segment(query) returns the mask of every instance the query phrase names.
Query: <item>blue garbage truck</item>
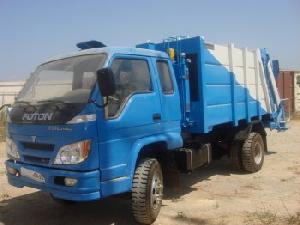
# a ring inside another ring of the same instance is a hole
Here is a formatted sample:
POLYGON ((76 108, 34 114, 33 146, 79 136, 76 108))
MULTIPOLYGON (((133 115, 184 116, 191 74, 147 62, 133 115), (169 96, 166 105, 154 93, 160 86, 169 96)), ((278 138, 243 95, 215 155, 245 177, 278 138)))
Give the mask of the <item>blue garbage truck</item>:
POLYGON ((8 182, 15 187, 32 187, 48 192, 54 200, 61 202, 89 201, 129 192, 131 199, 133 216, 137 222, 144 224, 154 223, 162 205, 163 189, 169 171, 190 172, 226 155, 236 168, 248 173, 254 173, 261 169, 264 161, 264 154, 267 150, 266 127, 280 131, 287 129, 283 102, 277 92, 274 76, 278 71, 278 63, 273 63, 266 49, 255 49, 239 48, 231 44, 221 45, 207 42, 201 37, 174 37, 168 38, 159 43, 148 43, 139 44, 134 48, 122 48, 108 47, 97 41, 82 42, 77 44, 80 50, 72 54, 52 58, 41 64, 29 78, 13 104, 8 109, 7 142, 7 156, 6 167, 8 182))

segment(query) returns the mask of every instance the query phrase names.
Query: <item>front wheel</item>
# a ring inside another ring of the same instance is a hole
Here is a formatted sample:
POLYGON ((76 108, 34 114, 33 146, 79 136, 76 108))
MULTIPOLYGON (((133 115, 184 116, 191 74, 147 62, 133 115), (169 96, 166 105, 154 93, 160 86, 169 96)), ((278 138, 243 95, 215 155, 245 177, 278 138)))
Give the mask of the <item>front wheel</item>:
POLYGON ((159 163, 156 159, 148 158, 141 161, 135 171, 133 179, 132 190, 132 211, 136 221, 143 224, 152 224, 156 219, 160 210, 162 204, 163 188, 163 180, 161 167, 159 163))

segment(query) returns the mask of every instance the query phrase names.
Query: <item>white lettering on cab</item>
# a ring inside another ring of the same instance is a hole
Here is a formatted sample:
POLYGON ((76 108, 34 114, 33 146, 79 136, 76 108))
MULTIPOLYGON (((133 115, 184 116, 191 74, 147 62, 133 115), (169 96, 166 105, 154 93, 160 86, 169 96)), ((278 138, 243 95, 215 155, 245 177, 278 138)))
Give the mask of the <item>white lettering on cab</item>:
POLYGON ((23 116, 22 120, 26 120, 29 121, 33 120, 44 121, 48 120, 48 121, 52 119, 53 115, 53 113, 30 113, 32 114, 25 113, 23 116))

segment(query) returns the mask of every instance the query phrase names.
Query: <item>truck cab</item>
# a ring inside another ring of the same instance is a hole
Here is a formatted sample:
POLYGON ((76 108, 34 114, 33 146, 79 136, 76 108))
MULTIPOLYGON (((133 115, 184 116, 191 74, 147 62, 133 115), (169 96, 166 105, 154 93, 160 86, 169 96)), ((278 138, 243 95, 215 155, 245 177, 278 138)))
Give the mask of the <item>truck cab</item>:
POLYGON ((14 186, 19 187, 27 186, 41 189, 50 193, 54 198, 75 201, 85 201, 98 199, 112 195, 131 191, 134 173, 141 153, 153 146, 157 148, 176 149, 182 146, 180 122, 181 118, 179 96, 172 65, 168 55, 162 52, 150 50, 133 48, 101 48, 84 50, 68 56, 53 58, 40 65, 29 79, 10 110, 7 137, 7 150, 9 158, 6 163, 8 182, 14 186), (105 76, 113 76, 114 86, 114 92, 106 96, 102 95, 107 87, 101 81, 105 82, 105 76), (104 68, 109 68, 110 74, 104 68))

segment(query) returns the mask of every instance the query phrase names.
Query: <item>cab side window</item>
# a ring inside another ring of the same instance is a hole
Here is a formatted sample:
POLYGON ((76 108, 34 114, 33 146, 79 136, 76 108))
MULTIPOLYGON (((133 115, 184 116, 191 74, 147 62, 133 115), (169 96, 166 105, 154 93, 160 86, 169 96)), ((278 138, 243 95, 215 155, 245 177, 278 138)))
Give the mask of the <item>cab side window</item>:
POLYGON ((157 68, 157 70, 159 74, 159 77, 163 93, 166 94, 172 94, 174 93, 174 89, 172 80, 168 64, 168 62, 164 60, 159 60, 156 62, 157 68))
POLYGON ((126 103, 129 98, 134 94, 140 93, 151 92, 152 90, 149 67, 147 60, 137 59, 125 59, 122 58, 114 60, 111 67, 114 74, 114 79, 116 83, 116 91, 114 95, 108 97, 107 118, 116 117, 126 103))

